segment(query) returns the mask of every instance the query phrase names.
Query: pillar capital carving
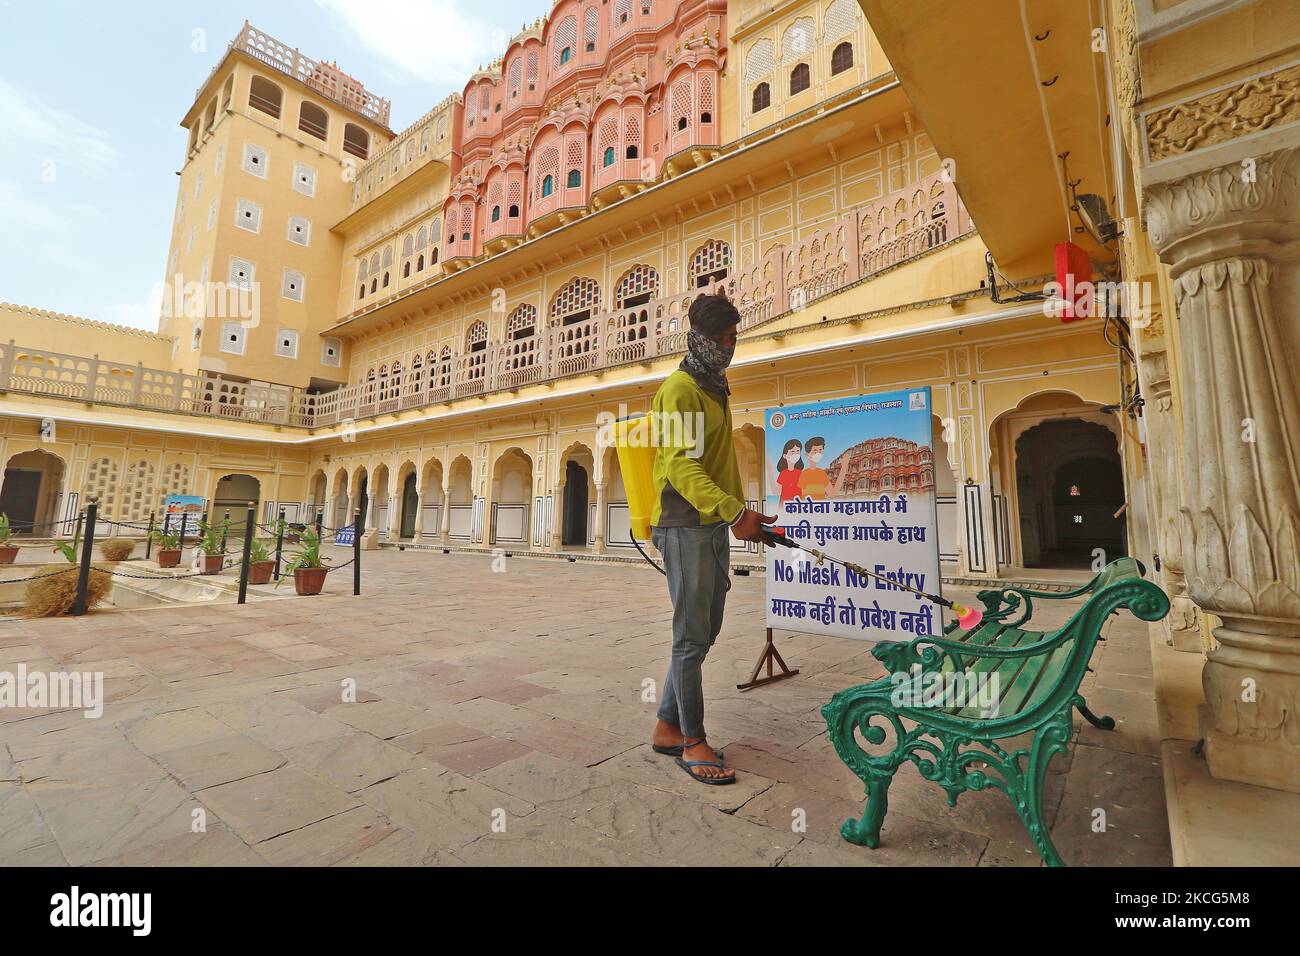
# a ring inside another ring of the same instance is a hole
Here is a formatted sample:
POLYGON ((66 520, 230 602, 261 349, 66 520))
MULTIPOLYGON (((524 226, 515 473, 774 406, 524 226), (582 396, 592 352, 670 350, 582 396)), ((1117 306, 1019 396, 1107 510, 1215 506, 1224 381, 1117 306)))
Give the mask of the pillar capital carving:
POLYGON ((1166 182, 1150 185, 1145 192, 1145 214, 1149 238, 1163 261, 1172 266, 1174 275, 1198 264, 1233 255, 1269 254, 1278 244, 1300 240, 1300 145, 1274 151, 1244 162, 1221 165, 1166 182))

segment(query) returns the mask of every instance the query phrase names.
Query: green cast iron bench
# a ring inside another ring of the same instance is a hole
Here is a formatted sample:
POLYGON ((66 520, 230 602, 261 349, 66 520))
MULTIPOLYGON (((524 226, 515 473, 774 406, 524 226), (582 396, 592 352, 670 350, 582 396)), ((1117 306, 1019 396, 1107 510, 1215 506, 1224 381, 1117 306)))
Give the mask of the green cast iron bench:
MULTIPOLYGON (((1109 563, 1087 583, 1077 588, 1059 592, 1044 591, 1011 585, 977 592, 977 598, 984 607, 983 620, 984 624, 997 621, 1006 622, 1013 626, 1019 626, 1029 621, 1033 613, 1033 599, 1058 601, 1090 596, 1113 581, 1127 577, 1144 577, 1146 572, 1145 564, 1128 556, 1109 563)), ((956 621, 952 621, 945 627, 945 634, 950 633, 958 627, 956 621)))
POLYGON ((1047 769, 1052 757, 1065 750, 1072 732, 1072 711, 1076 709, 1095 726, 1112 730, 1114 720, 1092 714, 1079 690, 1102 627, 1111 613, 1126 607, 1142 621, 1159 621, 1169 610, 1168 598, 1158 586, 1143 579, 1139 563, 1124 558, 1101 572, 1086 602, 1059 628, 1049 633, 1022 628, 1031 610, 1015 624, 998 619, 984 621, 969 632, 949 630, 944 637, 922 636, 908 642, 882 642, 872 652, 890 671, 890 676, 839 692, 821 710, 839 758, 864 782, 867 800, 863 818, 846 820, 840 833, 850 843, 876 848, 887 809, 889 788, 896 770, 910 760, 924 777, 945 789, 951 807, 962 792, 1000 789, 1010 798, 1043 861, 1052 866, 1065 865, 1051 841, 1041 805, 1047 769), (996 693, 996 706, 986 708, 968 698, 926 699, 937 684, 969 685, 982 681, 996 693), (1008 751, 997 741, 1032 733, 1028 746, 1008 751), (879 749, 892 732, 893 746, 868 753, 863 743, 879 749))

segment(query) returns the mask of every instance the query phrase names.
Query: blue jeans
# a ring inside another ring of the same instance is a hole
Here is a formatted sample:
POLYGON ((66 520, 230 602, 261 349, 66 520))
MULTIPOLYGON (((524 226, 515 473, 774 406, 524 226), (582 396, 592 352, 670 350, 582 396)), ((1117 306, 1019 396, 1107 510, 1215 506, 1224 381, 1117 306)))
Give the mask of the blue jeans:
POLYGON ((685 736, 696 739, 704 736, 704 702, 702 684, 702 665, 722 626, 726 594, 729 587, 729 527, 724 523, 694 527, 655 527, 651 538, 663 556, 670 598, 673 605, 673 637, 671 659, 658 713, 659 719, 679 727, 685 736))

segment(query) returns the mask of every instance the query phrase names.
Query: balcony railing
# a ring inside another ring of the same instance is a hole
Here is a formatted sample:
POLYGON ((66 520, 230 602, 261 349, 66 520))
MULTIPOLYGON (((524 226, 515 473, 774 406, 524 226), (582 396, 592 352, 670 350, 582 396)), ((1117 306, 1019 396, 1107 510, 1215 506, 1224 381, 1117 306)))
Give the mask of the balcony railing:
POLYGON ((207 374, 197 375, 101 360, 98 356, 87 357, 24 347, 12 341, 0 345, 0 391, 24 392, 90 403, 129 407, 158 411, 174 411, 234 420, 309 427, 314 420, 317 395, 288 387, 256 385, 207 374))
POLYGON ((318 394, 285 387, 253 385, 206 374, 198 376, 16 346, 0 344, 0 390, 50 395, 67 399, 292 426, 321 427, 525 386, 684 352, 690 305, 700 294, 722 292, 740 309, 742 332, 973 231, 972 224, 951 183, 938 173, 818 228, 794 245, 777 244, 752 267, 709 285, 637 305, 595 313, 569 325, 553 323, 529 335, 416 365, 409 355, 395 356, 404 371, 318 394))
POLYGON ((328 63, 314 60, 251 26, 246 20, 243 27, 231 44, 231 48, 244 52, 270 67, 301 82, 323 96, 387 128, 391 103, 368 92, 360 82, 328 63))

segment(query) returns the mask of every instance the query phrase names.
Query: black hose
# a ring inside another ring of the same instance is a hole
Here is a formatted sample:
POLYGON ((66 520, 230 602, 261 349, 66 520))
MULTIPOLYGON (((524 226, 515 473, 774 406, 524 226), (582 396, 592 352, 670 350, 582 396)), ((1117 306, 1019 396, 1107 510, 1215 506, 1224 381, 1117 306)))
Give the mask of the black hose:
POLYGON ((653 567, 666 577, 666 572, 663 567, 657 563, 644 551, 634 535, 628 534, 634 545, 643 558, 653 567))

